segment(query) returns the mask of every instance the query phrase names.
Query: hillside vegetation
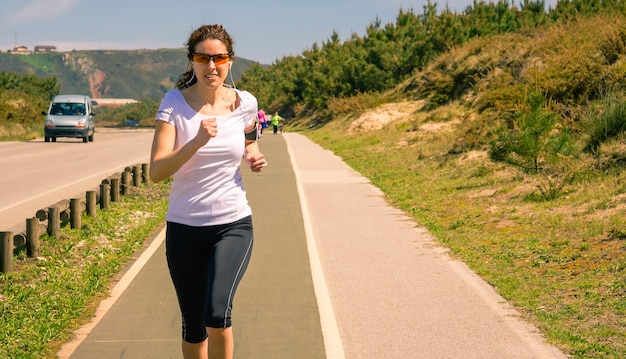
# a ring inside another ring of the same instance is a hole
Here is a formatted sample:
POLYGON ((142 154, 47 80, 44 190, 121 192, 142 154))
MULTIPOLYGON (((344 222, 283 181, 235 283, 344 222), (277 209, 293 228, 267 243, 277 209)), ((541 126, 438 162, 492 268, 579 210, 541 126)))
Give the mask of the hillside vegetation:
POLYGON ((41 114, 42 111, 46 111, 51 97, 59 93, 60 87, 55 77, 41 78, 34 75, 26 75, 22 76, 14 73, 8 73, 0 72, 0 140, 9 140, 32 139, 43 135, 43 124, 44 118, 41 114))
MULTIPOLYGON (((272 112, 277 110, 289 118, 306 118, 310 125, 325 123, 336 117, 346 99, 354 99, 345 106, 350 112, 357 106, 362 109, 395 98, 407 97, 402 91, 386 92, 406 81, 413 81, 416 86, 403 88, 412 91, 413 97, 429 99, 429 109, 459 98, 476 89, 473 83, 487 72, 493 74, 484 64, 509 71, 521 70, 518 56, 503 58, 496 56, 498 63, 478 63, 467 71, 442 68, 440 72, 454 71, 455 76, 419 78, 440 55, 454 51, 471 40, 484 39, 501 34, 515 34, 528 37, 527 45, 532 46, 534 29, 549 26, 565 26, 576 19, 592 15, 626 13, 625 3, 620 1, 574 0, 558 2, 555 8, 545 12, 544 1, 522 1, 519 8, 511 6, 506 0, 493 3, 476 2, 459 15, 447 9, 438 12, 436 4, 430 3, 423 8, 423 13, 416 13, 412 9, 400 11, 394 23, 382 24, 378 19, 369 25, 364 36, 354 34, 347 41, 341 41, 335 32, 328 41, 319 44, 315 43, 301 55, 285 57, 268 68, 253 65, 244 75, 238 85, 256 94, 262 106, 272 112)), ((586 83, 584 78, 568 77, 552 81, 547 88, 537 87, 539 91, 548 90, 547 98, 557 94, 556 101, 566 100, 565 105, 582 105, 586 100, 597 96, 598 82, 586 83)), ((601 48, 607 57, 596 64, 597 54, 584 62, 601 66, 607 61, 616 62, 620 50, 620 33, 616 32, 601 48)), ((495 53, 478 48, 475 59, 488 57, 495 53)), ((552 50, 556 55, 568 45, 556 41, 552 50)), ((545 73, 549 80, 559 72, 545 73)), ((519 97, 510 98, 510 102, 519 102, 519 97)), ((495 107, 499 105, 487 102, 485 106, 495 107)), ((589 68, 588 74, 594 74, 594 68, 589 68)), ((561 61, 556 58, 542 61, 561 61)), ((579 54, 585 53, 581 48, 579 54)))

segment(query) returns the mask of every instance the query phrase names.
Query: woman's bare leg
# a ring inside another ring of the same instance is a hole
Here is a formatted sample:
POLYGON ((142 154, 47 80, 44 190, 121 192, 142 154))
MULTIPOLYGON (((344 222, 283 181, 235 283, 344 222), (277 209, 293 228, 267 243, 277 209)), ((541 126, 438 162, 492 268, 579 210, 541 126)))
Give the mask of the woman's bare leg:
POLYGON ((182 345, 182 350, 184 359, 208 359, 208 339, 206 339, 199 343, 190 343, 183 340, 182 345))
POLYGON ((191 343, 184 341, 182 343, 183 358, 187 359, 232 359, 234 352, 234 344, 232 328, 207 328, 208 338, 199 343, 191 343))
POLYGON ((208 336, 208 349, 209 359, 232 359, 234 351, 234 341, 233 336, 232 327, 227 328, 207 328, 208 336))

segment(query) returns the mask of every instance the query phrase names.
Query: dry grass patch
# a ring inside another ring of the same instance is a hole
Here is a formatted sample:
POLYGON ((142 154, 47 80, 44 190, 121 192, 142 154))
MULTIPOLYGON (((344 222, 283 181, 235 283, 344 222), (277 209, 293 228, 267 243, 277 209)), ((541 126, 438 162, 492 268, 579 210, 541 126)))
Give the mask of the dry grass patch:
POLYGON ((348 133, 363 132, 378 130, 382 129, 387 123, 400 120, 400 121, 405 120, 411 116, 416 111, 423 107, 424 101, 404 101, 406 102, 384 104, 373 109, 368 110, 352 122, 348 128, 348 133))

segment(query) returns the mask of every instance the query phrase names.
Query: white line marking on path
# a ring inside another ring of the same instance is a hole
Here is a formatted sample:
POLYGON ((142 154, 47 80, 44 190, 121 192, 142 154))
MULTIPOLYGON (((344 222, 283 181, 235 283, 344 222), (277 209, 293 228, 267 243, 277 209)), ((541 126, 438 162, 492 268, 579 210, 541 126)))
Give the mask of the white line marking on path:
POLYGON ((305 194, 300 181, 300 172, 287 142, 287 148, 295 175, 297 188, 300 200, 309 256, 313 282, 320 315, 320 319, 326 354, 326 359, 345 359, 345 356, 330 297, 323 273, 322 267, 313 232, 305 194))

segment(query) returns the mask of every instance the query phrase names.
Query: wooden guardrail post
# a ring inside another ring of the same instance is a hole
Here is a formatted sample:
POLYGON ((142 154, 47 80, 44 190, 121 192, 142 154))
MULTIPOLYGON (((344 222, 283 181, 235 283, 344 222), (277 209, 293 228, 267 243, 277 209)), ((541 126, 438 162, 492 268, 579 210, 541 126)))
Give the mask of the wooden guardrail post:
POLYGON ((148 184, 149 180, 149 165, 148 163, 144 163, 143 165, 142 163, 142 174, 143 182, 144 184, 148 184))
POLYGON ((81 220, 82 212, 81 207, 80 198, 73 198, 71 199, 70 200, 70 227, 73 229, 81 228, 81 220))
POLYGON ((100 209, 104 210, 108 210, 109 208, 110 196, 110 189, 108 184, 100 184, 100 209))
POLYGON ((120 179, 118 178, 111 178, 110 182, 111 188, 111 201, 114 202, 119 202, 120 200, 120 179))
POLYGON ((131 174, 132 176, 131 170, 128 166, 122 173, 122 195, 127 195, 129 192, 129 188, 131 184, 131 174))
POLYGON ((96 191, 91 190, 86 192, 86 207, 87 215, 93 218, 97 217, 96 216, 96 202, 97 204, 96 195, 96 191))
POLYGON ((39 219, 35 217, 26 219, 26 244, 27 256, 30 258, 35 258, 39 256, 40 241, 39 239, 41 234, 40 232, 39 219))
POLYGON ((60 219, 59 208, 54 206, 48 208, 48 226, 47 230, 49 235, 57 237, 60 231, 60 219))
POLYGON ((13 250, 12 241, 12 232, 0 232, 0 272, 7 273, 12 271, 13 250))
POLYGON ((133 167, 133 184, 135 187, 139 187, 141 184, 141 168, 138 164, 133 167))

